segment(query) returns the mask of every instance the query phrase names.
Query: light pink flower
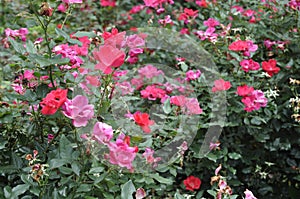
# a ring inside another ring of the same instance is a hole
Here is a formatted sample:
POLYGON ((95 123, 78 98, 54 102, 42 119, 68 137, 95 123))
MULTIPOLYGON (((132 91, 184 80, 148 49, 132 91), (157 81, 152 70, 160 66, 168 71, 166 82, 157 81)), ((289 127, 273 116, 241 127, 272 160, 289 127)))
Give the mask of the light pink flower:
POLYGON ((131 86, 130 82, 126 81, 120 83, 118 82, 116 83, 116 87, 120 89, 121 91, 121 95, 123 95, 132 94, 134 90, 135 89, 131 86))
POLYGON ((156 167, 157 165, 157 161, 158 163, 161 159, 160 157, 156 157, 156 158, 153 157, 154 151, 154 150, 150 148, 146 148, 145 151, 142 156, 146 159, 147 163, 152 164, 153 164, 153 167, 156 167))
POLYGON ((192 70, 190 70, 186 72, 186 76, 185 80, 190 81, 191 80, 195 80, 199 78, 201 74, 201 71, 200 70, 196 70, 195 72, 192 70))
POLYGON ((33 70, 25 70, 24 73, 24 78, 28 80, 35 79, 35 77, 34 74, 33 76, 34 72, 33 70))
POLYGON ((88 98, 84 96, 80 95, 77 95, 76 97, 71 100, 67 99, 63 106, 62 105, 63 113, 64 115, 69 118, 72 119, 73 124, 75 127, 79 127, 86 126, 88 122, 94 115, 94 105, 89 105, 88 102, 88 98))
POLYGON ((149 64, 139 69, 138 72, 141 75, 139 76, 145 77, 149 79, 150 79, 156 76, 163 75, 164 75, 164 72, 162 70, 158 70, 157 68, 152 65, 149 64))
POLYGON ((135 198, 138 199, 142 199, 146 197, 146 193, 144 189, 142 188, 138 188, 136 191, 135 198))
POLYGON ((217 176, 222 167, 222 165, 220 163, 219 165, 216 169, 215 172, 216 177, 217 176))
POLYGON ((105 145, 109 143, 113 136, 113 130, 111 126, 105 123, 99 122, 97 122, 94 126, 92 136, 92 138, 98 142, 98 143, 105 144, 105 145))
POLYGON ((82 3, 82 0, 62 0, 62 2, 71 4, 76 3, 82 3))
POLYGON ((185 113, 189 114, 190 115, 197 114, 201 114, 203 111, 200 107, 198 100, 195 98, 186 98, 186 101, 185 105, 186 109, 185 113))
POLYGON ((257 199, 253 194, 252 192, 247 189, 246 190, 244 193, 245 195, 245 199, 257 199))
POLYGON ((121 167, 125 167, 130 170, 134 170, 133 169, 132 163, 136 156, 137 151, 138 153, 138 148, 136 147, 130 147, 128 143, 126 142, 125 135, 121 133, 118 137, 115 143, 111 142, 110 142, 108 146, 110 151, 109 156, 109 160, 111 164, 119 165, 121 167))

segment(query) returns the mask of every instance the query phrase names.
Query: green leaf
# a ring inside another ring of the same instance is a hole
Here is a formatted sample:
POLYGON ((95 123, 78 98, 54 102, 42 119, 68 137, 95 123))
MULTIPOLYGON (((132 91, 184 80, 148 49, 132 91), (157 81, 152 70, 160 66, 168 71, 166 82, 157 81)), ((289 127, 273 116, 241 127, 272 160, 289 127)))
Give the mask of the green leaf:
POLYGON ((7 186, 4 188, 4 194, 5 198, 11 198, 12 192, 11 187, 7 186))
POLYGON ((71 165, 72 170, 78 177, 80 174, 80 168, 78 162, 73 162, 71 165))
POLYGON ((172 109, 170 103, 170 99, 167 99, 164 103, 163 107, 163 111, 167 114, 171 113, 172 109))
POLYGON ((66 64, 69 63, 69 59, 67 58, 61 58, 61 55, 58 55, 52 58, 48 58, 41 55, 35 54, 29 54, 29 56, 28 56, 30 60, 40 65, 40 67, 43 67, 57 64, 60 65, 66 64))
POLYGON ((12 152, 11 153, 12 165, 13 163, 14 167, 18 168, 22 168, 23 161, 22 160, 19 156, 16 155, 16 153, 12 152))
POLYGON ((104 167, 94 167, 96 168, 91 168, 91 171, 90 169, 89 174, 93 174, 100 173, 104 170, 104 167))
POLYGON ((240 159, 242 156, 239 154, 234 152, 232 153, 228 153, 228 157, 235 160, 240 159))
POLYGON ((89 38, 93 38, 97 36, 94 32, 79 31, 78 32, 73 35, 73 36, 77 37, 81 37, 88 36, 89 38))
POLYGON ((18 185, 12 189, 12 193, 11 198, 18 198, 18 196, 24 193, 29 189, 30 185, 26 184, 20 184, 22 185, 18 185))
POLYGON ((121 186, 121 199, 133 199, 132 195, 136 190, 135 186, 134 185, 130 179, 129 181, 122 185, 121 186))
POLYGON ((211 196, 215 197, 216 196, 216 192, 212 190, 207 190, 207 191, 211 196))
POLYGON ((73 39, 71 39, 69 35, 65 32, 62 30, 58 28, 55 28, 56 33, 64 38, 70 43, 75 44, 79 44, 77 45, 82 46, 82 44, 79 40, 73 39))
POLYGON ((186 63, 182 62, 181 64, 180 62, 180 66, 183 72, 186 72, 188 69, 188 65, 186 63))
POLYGON ((26 90, 25 94, 24 95, 26 101, 31 102, 36 102, 37 98, 37 97, 36 93, 30 90, 26 90))
POLYGON ((21 44, 17 42, 13 39, 9 37, 8 40, 16 51, 21 54, 27 53, 26 52, 26 51, 25 47, 21 44))
POLYGON ((163 177, 156 173, 157 174, 151 174, 148 176, 154 179, 163 184, 170 184, 170 186, 173 182, 173 180, 166 178, 163 177))
POLYGON ((88 192, 92 189, 91 188, 89 185, 85 184, 81 184, 77 190, 75 191, 78 192, 88 192))
POLYGON ((55 28, 55 32, 59 35, 66 39, 67 41, 70 37, 67 33, 62 30, 58 28, 55 28))
POLYGON ((64 159, 51 159, 49 164, 49 168, 51 169, 58 168, 68 163, 68 161, 64 159))
POLYGON ((174 199, 185 199, 185 197, 178 192, 176 192, 174 196, 174 199))
POLYGON ((62 135, 60 139, 59 146, 60 156, 62 159, 66 159, 70 160, 72 156, 72 152, 73 150, 71 146, 69 145, 71 144, 69 140, 67 139, 65 135, 62 135))
POLYGON ((38 53, 37 52, 37 51, 33 43, 33 41, 32 43, 29 39, 26 43, 26 48, 27 52, 34 54, 38 53))

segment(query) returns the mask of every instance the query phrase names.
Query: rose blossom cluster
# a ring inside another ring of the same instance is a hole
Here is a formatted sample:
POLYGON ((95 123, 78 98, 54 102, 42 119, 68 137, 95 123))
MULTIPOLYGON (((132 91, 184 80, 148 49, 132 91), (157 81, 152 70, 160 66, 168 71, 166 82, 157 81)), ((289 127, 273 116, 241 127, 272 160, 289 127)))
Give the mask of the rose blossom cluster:
MULTIPOLYGON (((107 146, 109 150, 109 154, 105 154, 105 158, 107 158, 111 164, 117 165, 121 167, 125 167, 130 170, 133 171, 133 167, 132 163, 134 160, 138 151, 138 147, 137 146, 131 147, 130 144, 130 137, 126 136, 122 133, 120 133, 115 142, 111 141, 113 137, 113 128, 109 125, 105 123, 100 122, 96 122, 94 126, 93 131, 91 137, 92 140, 94 140, 100 144, 107 146)), ((82 134, 81 138, 88 140, 89 138, 87 134, 82 134)))
POLYGON ((264 94, 261 90, 254 90, 254 88, 247 85, 242 85, 244 86, 238 86, 237 91, 237 93, 238 95, 243 97, 242 100, 245 106, 244 110, 248 111, 246 112, 251 112, 254 110, 258 110, 262 107, 266 107, 268 101, 264 94))
POLYGON ((234 42, 229 45, 228 49, 234 51, 238 52, 242 52, 244 56, 249 57, 250 57, 251 53, 255 52, 258 48, 258 46, 257 45, 252 42, 254 41, 248 40, 244 40, 246 41, 240 40, 238 40, 234 42))
POLYGON ((220 25, 219 21, 213 18, 209 18, 209 19, 203 22, 203 25, 207 27, 207 29, 205 31, 201 30, 195 32, 195 35, 201 39, 199 40, 203 40, 202 41, 207 39, 211 42, 215 43, 217 40, 218 35, 219 34, 215 33, 216 29, 215 27, 220 25))
POLYGON ((67 69, 76 68, 80 67, 81 64, 83 64, 83 60, 79 57, 82 56, 86 56, 88 53, 88 48, 90 44, 89 38, 85 36, 77 39, 82 43, 82 46, 78 46, 76 43, 76 45, 62 44, 54 47, 52 51, 53 52, 56 54, 58 54, 62 55, 62 58, 69 58, 71 66, 67 65, 63 66, 60 66, 60 69, 67 69))
POLYGON ((7 28, 4 30, 6 38, 5 37, 2 41, 4 45, 5 48, 9 48, 9 45, 8 38, 14 39, 19 38, 24 42, 26 41, 26 36, 28 33, 28 29, 26 28, 21 28, 18 30, 13 30, 9 28, 7 28))

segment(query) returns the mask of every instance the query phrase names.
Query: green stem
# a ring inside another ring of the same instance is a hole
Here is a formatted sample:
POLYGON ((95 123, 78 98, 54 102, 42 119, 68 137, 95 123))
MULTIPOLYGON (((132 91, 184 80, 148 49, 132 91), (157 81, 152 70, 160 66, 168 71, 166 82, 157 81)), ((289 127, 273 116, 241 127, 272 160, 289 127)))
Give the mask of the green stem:
POLYGON ((72 11, 73 9, 73 5, 70 5, 66 14, 66 16, 63 21, 61 28, 62 30, 64 26, 68 17, 71 16, 72 11))
POLYGON ((41 139, 42 143, 44 143, 44 139, 42 124, 41 124, 38 116, 37 115, 37 114, 34 109, 34 107, 32 104, 32 112, 34 117, 37 124, 38 130, 38 132, 40 132, 41 139))
MULTIPOLYGON (((33 3, 33 1, 31 0, 30 2, 30 6, 34 14, 41 26, 44 32, 44 36, 45 38, 48 51, 48 55, 50 59, 52 56, 52 51, 51 51, 49 39, 48 34, 48 26, 50 23, 52 19, 52 17, 50 17, 48 21, 46 22, 48 23, 43 23, 40 18, 38 13, 37 12, 34 8, 33 3)), ((49 75, 51 83, 53 88, 55 88, 55 84, 54 84, 52 72, 52 67, 50 64, 49 69, 49 75)))

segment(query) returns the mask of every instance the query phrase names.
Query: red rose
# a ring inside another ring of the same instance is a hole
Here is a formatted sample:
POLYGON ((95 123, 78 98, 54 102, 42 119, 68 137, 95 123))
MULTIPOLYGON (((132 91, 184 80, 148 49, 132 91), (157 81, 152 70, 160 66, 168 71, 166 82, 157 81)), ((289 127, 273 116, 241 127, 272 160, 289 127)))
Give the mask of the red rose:
POLYGON ((42 101, 40 104, 42 108, 41 112, 45 115, 53 115, 63 104, 66 100, 67 98, 67 94, 68 90, 66 89, 64 90, 59 88, 55 90, 53 90, 49 93, 47 95, 42 101))
POLYGON ((280 68, 276 66, 277 64, 276 60, 272 59, 270 59, 270 60, 262 62, 262 69, 268 73, 271 77, 275 74, 277 74, 280 70, 280 68))
POLYGON ((135 123, 140 126, 145 133, 150 133, 151 131, 150 127, 149 126, 154 124, 154 121, 149 119, 149 114, 145 113, 142 113, 138 111, 134 113, 133 116, 135 123))
POLYGON ((199 189, 201 184, 201 180, 199 178, 192 176, 190 176, 186 178, 183 182, 186 187, 187 190, 193 191, 199 189))

